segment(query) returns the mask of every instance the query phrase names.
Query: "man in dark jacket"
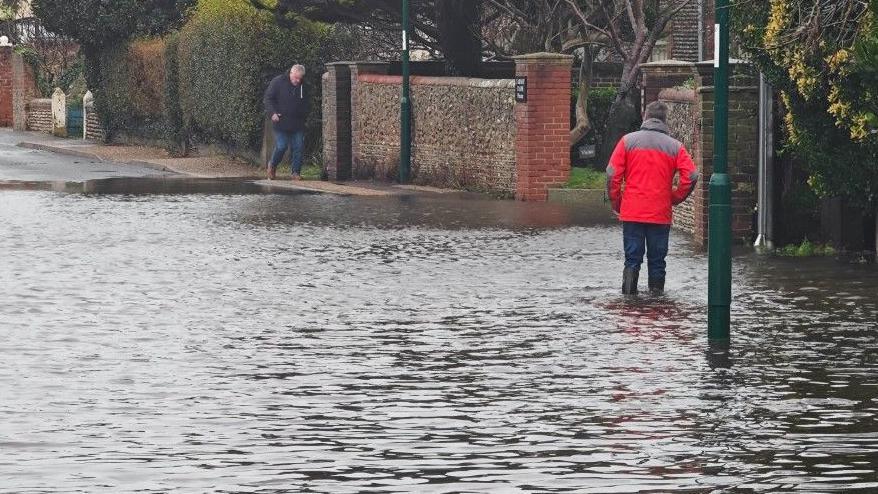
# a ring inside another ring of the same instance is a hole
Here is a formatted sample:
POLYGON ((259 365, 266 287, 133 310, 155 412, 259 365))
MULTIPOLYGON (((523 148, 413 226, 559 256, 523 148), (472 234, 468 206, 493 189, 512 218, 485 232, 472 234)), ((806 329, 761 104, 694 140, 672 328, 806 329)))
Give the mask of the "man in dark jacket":
POLYGON ((268 176, 271 180, 275 179, 277 167, 284 156, 288 148, 291 148, 291 176, 293 180, 301 180, 301 171, 304 160, 304 140, 305 122, 310 110, 308 93, 303 82, 306 71, 302 65, 294 65, 288 74, 282 74, 274 78, 269 85, 264 96, 264 104, 267 114, 272 120, 276 145, 268 166, 268 176))
POLYGON ((608 193, 614 210, 623 222, 623 240, 626 260, 623 276, 623 294, 636 294, 639 274, 645 252, 648 258, 649 288, 651 293, 661 294, 664 290, 668 249, 673 206, 684 202, 694 190, 699 176, 696 167, 684 146, 669 135, 667 123, 668 106, 661 102, 653 102, 646 107, 644 123, 639 131, 624 136, 617 145, 607 168, 608 180, 608 193), (679 184, 674 188, 674 178, 679 175, 679 184))

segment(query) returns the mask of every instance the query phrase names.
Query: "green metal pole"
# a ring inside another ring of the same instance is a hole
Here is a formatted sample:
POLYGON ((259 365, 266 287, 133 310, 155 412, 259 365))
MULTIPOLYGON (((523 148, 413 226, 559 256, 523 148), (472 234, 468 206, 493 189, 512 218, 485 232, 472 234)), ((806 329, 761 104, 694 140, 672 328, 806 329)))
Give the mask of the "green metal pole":
POLYGON ((731 256, 731 185, 728 173, 728 117, 729 79, 729 23, 730 11, 729 0, 717 0, 716 4, 717 26, 715 72, 715 104, 714 171, 710 183, 709 233, 708 339, 713 340, 728 340, 730 336, 731 276, 732 261, 731 256))
POLYGON ((408 183, 410 177, 411 163, 411 110, 410 87, 410 66, 409 37, 410 22, 409 13, 409 0, 402 0, 402 68, 401 128, 401 143, 400 158, 399 179, 400 183, 408 183))

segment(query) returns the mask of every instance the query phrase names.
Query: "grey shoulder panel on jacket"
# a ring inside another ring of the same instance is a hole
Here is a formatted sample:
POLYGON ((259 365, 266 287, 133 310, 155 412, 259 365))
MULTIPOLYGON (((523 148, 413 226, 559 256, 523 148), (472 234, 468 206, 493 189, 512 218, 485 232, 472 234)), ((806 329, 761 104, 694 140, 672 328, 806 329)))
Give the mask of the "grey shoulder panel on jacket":
POLYGON ((641 130, 626 135, 624 139, 626 148, 626 151, 639 150, 647 150, 660 151, 671 157, 676 158, 682 147, 682 143, 666 134, 661 132, 646 130, 641 130))

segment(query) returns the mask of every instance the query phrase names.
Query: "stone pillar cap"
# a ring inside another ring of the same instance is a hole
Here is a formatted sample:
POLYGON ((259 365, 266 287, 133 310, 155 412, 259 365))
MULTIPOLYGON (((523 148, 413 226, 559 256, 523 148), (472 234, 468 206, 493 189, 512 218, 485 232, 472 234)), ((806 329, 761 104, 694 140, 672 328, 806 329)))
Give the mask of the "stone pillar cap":
POLYGON ((571 61, 574 59, 574 55, 569 55, 557 53, 543 52, 534 53, 521 55, 512 57, 515 61, 526 61, 535 60, 550 61, 571 61))
POLYGON ((687 67, 691 67, 696 64, 693 62, 669 59, 667 60, 648 62, 639 65, 642 67, 659 67, 670 66, 687 67))

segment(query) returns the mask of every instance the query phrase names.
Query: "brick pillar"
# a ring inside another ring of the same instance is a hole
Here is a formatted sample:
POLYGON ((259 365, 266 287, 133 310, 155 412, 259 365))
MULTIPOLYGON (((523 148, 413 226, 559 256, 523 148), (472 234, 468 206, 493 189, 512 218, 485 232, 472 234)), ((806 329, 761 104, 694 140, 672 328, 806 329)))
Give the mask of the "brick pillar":
POLYGON ((17 131, 22 131, 27 130, 27 103, 39 94, 36 85, 32 67, 26 62, 22 56, 18 54, 14 54, 12 58, 12 98, 13 128, 17 131))
POLYGON ((12 62, 13 56, 12 45, 8 46, 0 46, 0 127, 11 127, 13 124, 13 77, 12 62))
MULTIPOLYGON (((729 146, 728 171, 732 184, 732 239, 738 243, 749 242, 752 232, 753 211, 757 203, 759 124, 758 120, 759 104, 757 78, 750 65, 740 62, 732 62, 730 69, 731 75, 729 97, 729 146)), ((701 127, 695 153, 703 178, 694 194, 695 218, 695 242, 701 245, 707 245, 709 210, 709 181, 714 169, 714 109, 715 93, 713 83, 714 68, 712 62, 697 64, 699 77, 695 111, 699 118, 701 127)))
POLYGON ((330 181, 342 181, 350 179, 352 174, 351 123, 351 78, 349 65, 345 63, 331 63, 326 65, 327 71, 323 76, 323 95, 322 99, 323 109, 323 149, 324 169, 330 181))
POLYGON ((662 90, 682 86, 688 82, 694 83, 696 72, 694 63, 674 60, 665 60, 667 61, 645 63, 640 66, 643 75, 642 90, 642 104, 641 108, 645 108, 648 104, 658 100, 659 94, 662 90))
POLYGON ((527 101, 515 103, 515 116, 517 129, 516 144, 516 199, 524 201, 547 201, 549 188, 564 184, 570 178, 571 80, 572 56, 548 53, 538 53, 516 57, 516 77, 527 77, 527 101))
POLYGON ((350 62, 347 64, 350 72, 350 87, 351 133, 351 152, 352 172, 351 174, 353 178, 372 178, 372 168, 368 166, 360 166, 362 159, 362 155, 360 152, 359 132, 361 127, 360 120, 369 117, 359 112, 358 97, 358 82, 360 74, 374 74, 387 75, 390 70, 390 65, 385 63, 350 62))

